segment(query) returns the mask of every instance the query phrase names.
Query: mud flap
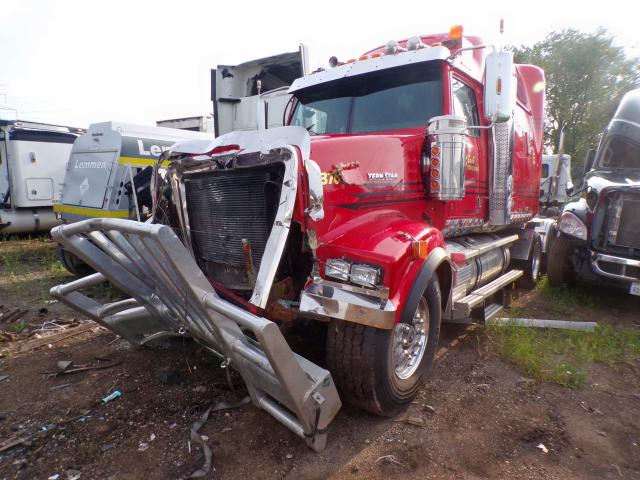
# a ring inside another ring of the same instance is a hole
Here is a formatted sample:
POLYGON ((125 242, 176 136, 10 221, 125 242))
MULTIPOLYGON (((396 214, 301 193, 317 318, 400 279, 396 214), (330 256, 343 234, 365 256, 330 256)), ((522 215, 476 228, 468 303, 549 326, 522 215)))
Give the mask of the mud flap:
POLYGON ((233 366, 244 379, 254 405, 265 410, 306 442, 314 451, 322 451, 326 444, 326 428, 340 409, 341 403, 329 372, 293 352, 275 323, 251 313, 224 300, 218 296, 187 250, 170 227, 127 220, 99 218, 53 228, 52 235, 57 242, 95 269, 98 273, 51 289, 51 295, 138 346, 165 335, 188 334, 222 357, 227 365, 233 366), (130 299, 102 305, 78 291, 106 280, 131 295, 130 299))

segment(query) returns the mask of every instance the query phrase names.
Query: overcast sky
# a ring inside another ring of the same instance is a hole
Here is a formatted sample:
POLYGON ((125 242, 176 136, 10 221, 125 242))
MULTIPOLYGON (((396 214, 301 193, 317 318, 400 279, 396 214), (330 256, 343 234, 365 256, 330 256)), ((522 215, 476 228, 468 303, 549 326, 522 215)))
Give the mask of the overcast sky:
POLYGON ((414 35, 447 31, 451 25, 462 24, 466 34, 483 36, 490 42, 499 42, 498 27, 500 16, 505 18, 504 44, 530 44, 542 39, 550 31, 571 27, 591 33, 600 25, 607 28, 630 55, 640 55, 637 2, 612 0, 606 2, 549 0, 521 1, 361 1, 340 0, 252 2, 248 1, 144 0, 75 1, 2 0, 0 11, 0 108, 0 117, 11 118, 16 114, 7 107, 17 109, 19 118, 84 127, 93 122, 111 120, 150 124, 160 119, 207 114, 212 108, 209 98, 209 70, 219 64, 232 64, 297 49, 299 42, 309 47, 311 67, 325 66, 331 54, 344 61, 385 42, 414 35))

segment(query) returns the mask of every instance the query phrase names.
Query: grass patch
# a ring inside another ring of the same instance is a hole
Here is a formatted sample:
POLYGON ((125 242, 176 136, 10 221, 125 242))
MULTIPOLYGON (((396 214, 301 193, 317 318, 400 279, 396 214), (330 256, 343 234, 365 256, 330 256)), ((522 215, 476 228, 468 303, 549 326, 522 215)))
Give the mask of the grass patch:
POLYGON ((49 289, 52 285, 65 282, 71 276, 57 260, 56 245, 50 238, 44 236, 32 237, 22 237, 10 239, 4 239, 0 241, 0 297, 14 300, 16 305, 23 308, 44 302, 49 299, 49 289))
POLYGON ((592 308, 596 306, 593 294, 583 287, 579 288, 571 286, 564 285, 560 287, 551 287, 549 283, 546 274, 537 281, 536 289, 542 296, 548 304, 559 310, 565 310, 578 306, 592 308))
POLYGON ((592 332, 587 332, 551 329, 542 329, 514 326, 486 326, 485 331, 491 344, 500 356, 517 366, 523 373, 540 381, 552 382, 571 388, 579 387, 585 382, 589 366, 596 362, 612 366, 617 362, 631 360, 640 357, 640 331, 610 326, 599 326, 592 332))

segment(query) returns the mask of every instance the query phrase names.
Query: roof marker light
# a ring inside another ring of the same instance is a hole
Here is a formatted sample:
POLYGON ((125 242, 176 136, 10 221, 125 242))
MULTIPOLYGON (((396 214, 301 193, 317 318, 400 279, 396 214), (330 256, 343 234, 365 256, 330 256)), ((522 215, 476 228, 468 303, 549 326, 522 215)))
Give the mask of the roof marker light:
POLYGON ((401 52, 406 51, 406 49, 401 47, 400 46, 397 40, 390 40, 385 44, 384 51, 385 54, 393 54, 401 52))
POLYGON ((463 26, 461 25, 455 25, 450 28, 449 37, 451 39, 462 39, 463 35, 463 26))
POLYGON ((422 42, 420 37, 418 36, 413 36, 407 40, 406 45, 408 50, 415 50, 426 47, 425 46, 423 42, 422 42))

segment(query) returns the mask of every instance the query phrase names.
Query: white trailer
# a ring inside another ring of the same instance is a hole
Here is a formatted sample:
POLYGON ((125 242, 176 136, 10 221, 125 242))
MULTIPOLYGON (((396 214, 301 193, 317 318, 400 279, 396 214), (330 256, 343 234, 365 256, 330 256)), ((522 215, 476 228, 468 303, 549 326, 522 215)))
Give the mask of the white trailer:
POLYGON ((192 131, 199 132, 214 133, 214 122, 213 115, 202 115, 204 116, 183 117, 174 119, 160 120, 156 122, 156 127, 161 127, 192 131))
POLYGON ((53 211, 53 205, 59 200, 61 186, 64 180, 65 169, 73 143, 83 130, 70 127, 15 120, 15 121, 0 120, 0 235, 47 231, 60 222, 53 211))

